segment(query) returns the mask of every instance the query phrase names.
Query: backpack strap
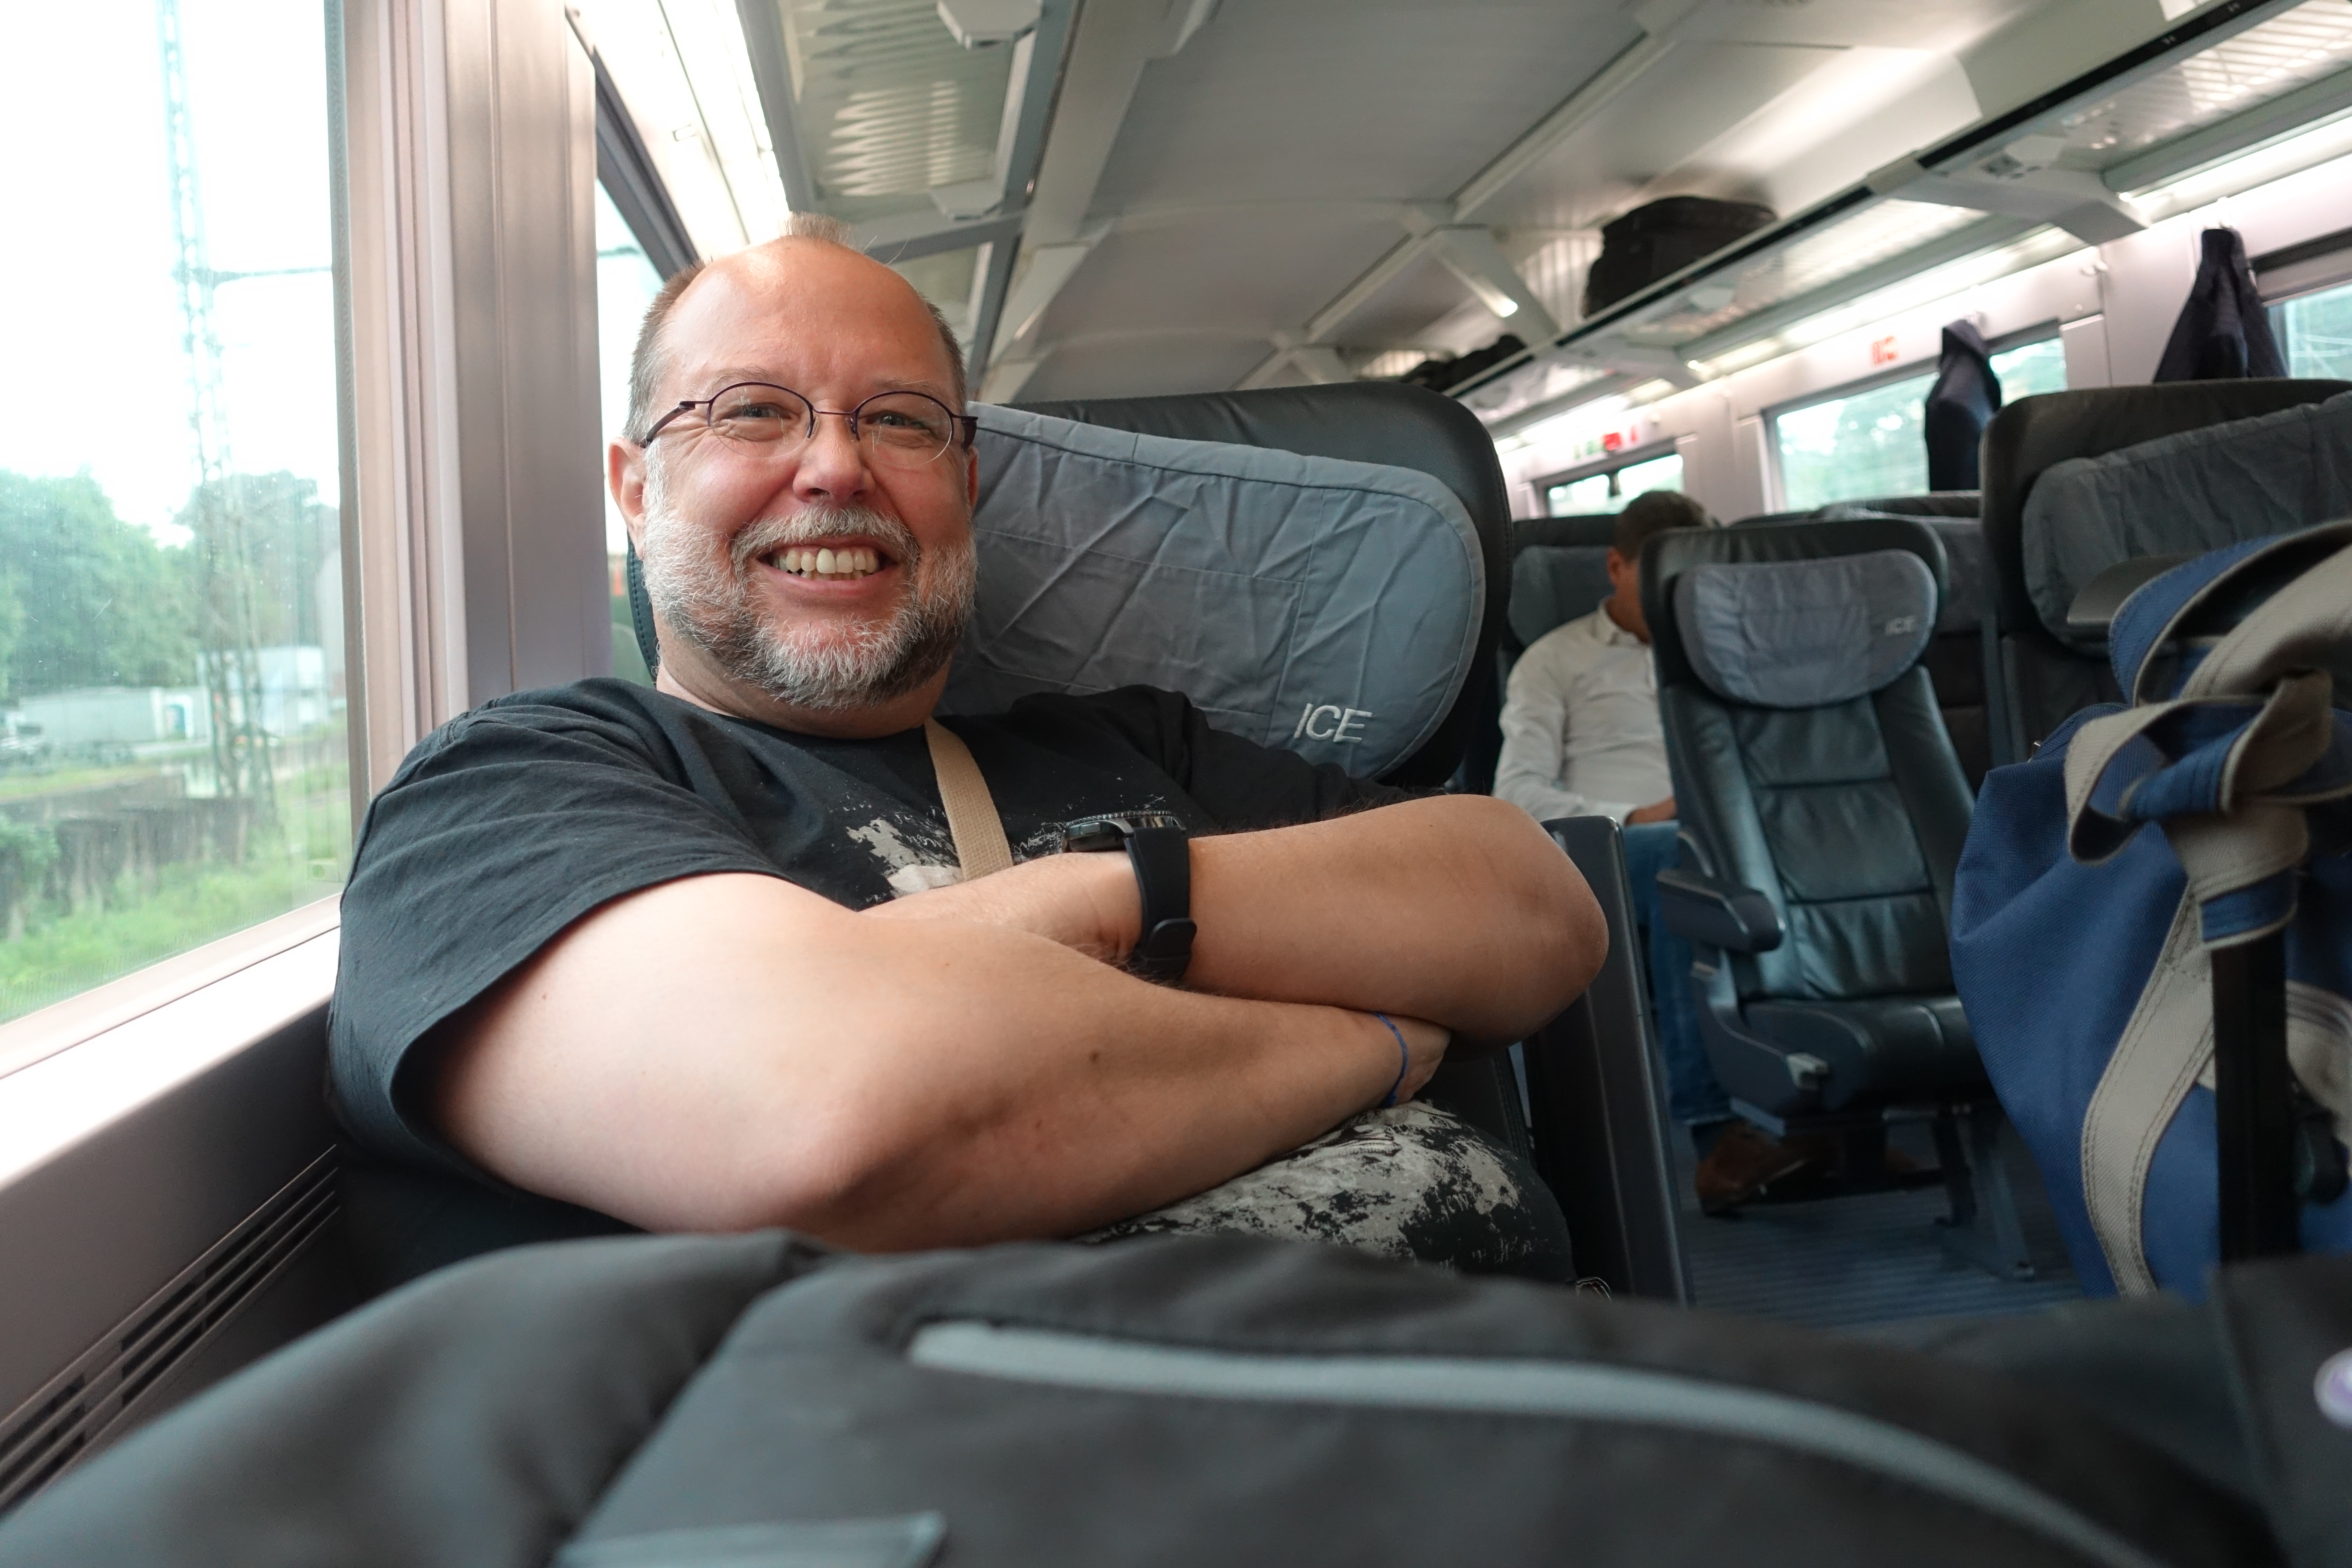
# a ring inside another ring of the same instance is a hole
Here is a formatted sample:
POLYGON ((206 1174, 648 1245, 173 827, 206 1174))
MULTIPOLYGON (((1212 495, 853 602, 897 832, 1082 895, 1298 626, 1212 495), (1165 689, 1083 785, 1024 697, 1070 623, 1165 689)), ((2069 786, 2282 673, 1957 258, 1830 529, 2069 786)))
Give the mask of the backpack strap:
POLYGON ((926 719, 924 731, 942 803, 964 880, 968 881, 1011 868, 1014 860, 1002 821, 984 779, 964 741, 935 720, 926 719))
POLYGON ((2158 1288, 2146 1256, 2143 1227, 2145 1193, 2157 1146, 2191 1089, 2210 1068, 2214 1050, 2210 1007, 2210 962, 2200 940, 2199 906, 2193 894, 2184 891, 2159 957, 2098 1081, 2087 1109, 2080 1138, 2080 1160, 2086 1211, 2119 1294, 2144 1294, 2158 1288))

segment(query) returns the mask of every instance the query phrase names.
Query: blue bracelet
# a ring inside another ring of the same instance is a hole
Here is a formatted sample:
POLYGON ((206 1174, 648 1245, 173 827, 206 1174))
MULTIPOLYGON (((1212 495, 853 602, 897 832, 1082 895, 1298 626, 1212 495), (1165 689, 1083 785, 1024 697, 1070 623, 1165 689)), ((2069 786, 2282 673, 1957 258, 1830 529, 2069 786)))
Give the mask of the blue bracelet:
POLYGON ((1374 1013, 1374 1016, 1386 1026, 1396 1039, 1400 1048, 1401 1063, 1397 1077, 1379 1109, 1394 1108, 1398 1103, 1398 1093, 1411 1067, 1409 1049, 1401 1031, 1385 1014, 1374 1013))

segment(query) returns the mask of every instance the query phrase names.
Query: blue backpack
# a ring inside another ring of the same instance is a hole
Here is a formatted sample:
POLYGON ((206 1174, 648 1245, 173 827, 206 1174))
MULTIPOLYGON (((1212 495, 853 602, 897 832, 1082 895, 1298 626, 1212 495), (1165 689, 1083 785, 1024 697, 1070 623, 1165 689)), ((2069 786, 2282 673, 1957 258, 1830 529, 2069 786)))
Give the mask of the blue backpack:
POLYGON ((1953 975, 1990 1079, 2040 1168, 2078 1276, 2093 1294, 2176 1289, 2196 1297, 2231 1235, 2231 1251, 2352 1250, 2352 1213, 2340 1141, 2352 1134, 2352 716, 2336 706, 2334 668, 2352 683, 2352 521, 2221 549, 2172 569, 2132 594, 2116 615, 2108 644, 2117 683, 2132 705, 2090 708, 2068 720, 2029 761, 1988 774, 1957 872, 1951 924, 1953 975), (2244 1217, 2223 1226, 2224 1191, 2237 1217, 2251 1193, 2270 1206, 2270 1243, 2248 1247, 2244 1217), (2258 1071, 2259 1041, 2275 1060, 2284 1036, 2284 1065, 2258 1071), (2226 1085, 2217 1120, 2216 1024, 2226 1085))

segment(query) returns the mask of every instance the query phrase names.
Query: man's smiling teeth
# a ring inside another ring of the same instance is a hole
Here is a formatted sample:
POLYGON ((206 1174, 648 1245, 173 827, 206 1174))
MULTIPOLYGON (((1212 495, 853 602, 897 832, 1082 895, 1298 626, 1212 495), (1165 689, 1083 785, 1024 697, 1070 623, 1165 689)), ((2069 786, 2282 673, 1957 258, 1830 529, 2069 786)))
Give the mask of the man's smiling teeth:
POLYGON ((862 547, 848 547, 838 550, 828 548, 791 548, 773 560, 786 573, 797 575, 851 579, 864 576, 879 569, 879 556, 874 549, 862 547))

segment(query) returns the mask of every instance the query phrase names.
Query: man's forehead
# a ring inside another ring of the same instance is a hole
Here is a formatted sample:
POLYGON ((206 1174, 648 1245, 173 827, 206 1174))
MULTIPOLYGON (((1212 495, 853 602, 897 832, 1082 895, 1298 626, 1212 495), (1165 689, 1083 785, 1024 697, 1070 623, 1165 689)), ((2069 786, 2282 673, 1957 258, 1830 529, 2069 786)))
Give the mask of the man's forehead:
POLYGON ((669 357, 677 373, 699 383, 713 378, 784 382, 795 374, 843 375, 947 395, 949 372, 935 323, 919 294, 898 275, 858 254, 809 242, 785 242, 717 263, 681 299, 667 332, 669 357))

